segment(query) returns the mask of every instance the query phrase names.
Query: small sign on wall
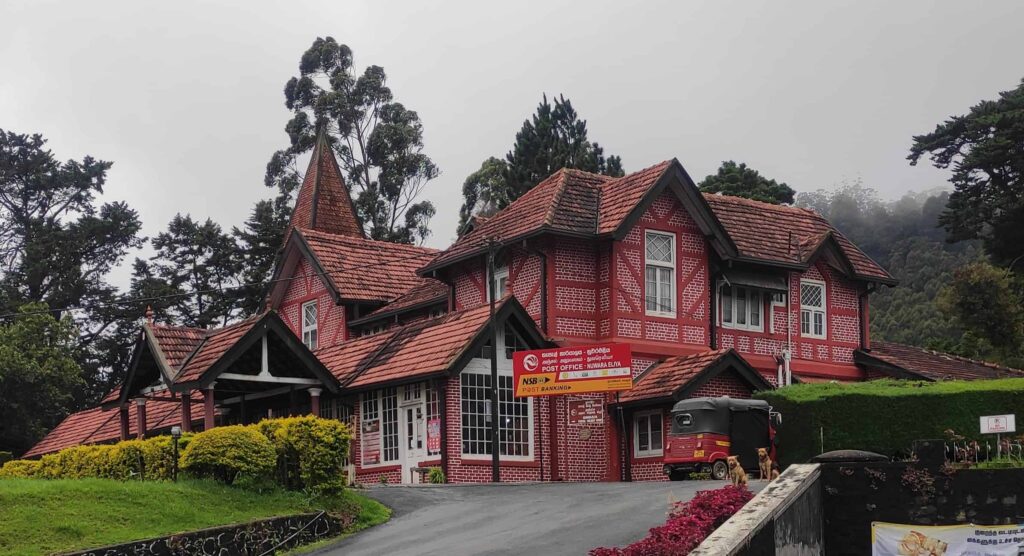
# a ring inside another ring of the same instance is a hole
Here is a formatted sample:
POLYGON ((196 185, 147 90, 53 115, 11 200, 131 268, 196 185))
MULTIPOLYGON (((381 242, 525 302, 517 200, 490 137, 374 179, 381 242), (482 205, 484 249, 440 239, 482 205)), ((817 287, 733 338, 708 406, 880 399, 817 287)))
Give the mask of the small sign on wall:
POLYGON ((982 434, 999 434, 1016 432, 1015 425, 1015 414, 1004 415, 984 416, 980 417, 980 429, 982 434))
POLYGON ((595 425, 604 423, 604 410, 602 400, 596 399, 570 399, 568 402, 568 425, 595 425))

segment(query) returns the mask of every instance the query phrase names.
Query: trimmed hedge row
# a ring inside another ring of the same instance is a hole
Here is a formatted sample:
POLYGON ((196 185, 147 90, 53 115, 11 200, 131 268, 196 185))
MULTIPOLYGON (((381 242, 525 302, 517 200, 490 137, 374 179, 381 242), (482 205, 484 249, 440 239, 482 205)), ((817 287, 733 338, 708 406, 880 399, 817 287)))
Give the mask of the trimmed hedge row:
MULTIPOLYGON (((242 476, 256 479, 275 479, 286 488, 307 490, 316 495, 339 491, 344 485, 344 461, 347 456, 351 434, 347 425, 335 420, 305 416, 265 420, 253 425, 219 427, 193 435, 183 435, 179 442, 180 455, 179 466, 183 472, 199 477, 210 477, 229 484, 242 476)), ((174 462, 172 439, 167 435, 141 440, 130 440, 108 445, 75 446, 44 456, 39 460, 13 460, 0 467, 0 478, 10 477, 55 479, 92 477, 125 480, 129 479, 168 480, 172 478, 174 462)))
POLYGON ((984 415, 1011 414, 1024 415, 1024 379, 1002 379, 983 381, 917 382, 897 380, 883 380, 849 384, 802 384, 771 391, 756 393, 756 397, 767 400, 784 417, 777 436, 779 459, 783 465, 804 462, 821 452, 841 449, 856 449, 876 452, 889 456, 907 453, 915 440, 945 438, 944 431, 950 429, 968 438, 980 438, 979 417, 984 415))

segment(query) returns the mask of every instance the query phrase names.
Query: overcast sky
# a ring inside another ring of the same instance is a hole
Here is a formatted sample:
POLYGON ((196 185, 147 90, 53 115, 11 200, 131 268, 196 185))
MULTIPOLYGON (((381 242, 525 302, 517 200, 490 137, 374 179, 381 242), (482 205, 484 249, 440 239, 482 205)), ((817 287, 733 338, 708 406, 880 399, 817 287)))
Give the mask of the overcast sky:
POLYGON ((384 67, 396 99, 421 114, 427 152, 443 171, 424 193, 438 208, 429 245, 443 248, 453 239, 464 178, 489 156, 503 156, 543 93, 567 95, 588 125, 591 138, 622 158, 628 172, 676 156, 698 182, 726 159, 741 161, 804 192, 856 178, 890 198, 944 184, 947 174, 924 166, 910 168, 905 159, 912 135, 929 131, 945 118, 1017 85, 1024 73, 1024 3, 1019 0, 972 2, 865 1, 835 2, 618 1, 468 2, 159 2, 5 1, 0 6, 0 129, 44 135, 60 160, 90 155, 113 162, 104 199, 125 200, 141 214, 146 236, 160 232, 177 212, 212 218, 227 229, 242 222, 256 200, 273 195, 262 183, 266 162, 273 151, 287 145, 282 86, 297 70, 299 57, 317 36, 332 36, 353 49, 359 70, 370 63, 384 67))

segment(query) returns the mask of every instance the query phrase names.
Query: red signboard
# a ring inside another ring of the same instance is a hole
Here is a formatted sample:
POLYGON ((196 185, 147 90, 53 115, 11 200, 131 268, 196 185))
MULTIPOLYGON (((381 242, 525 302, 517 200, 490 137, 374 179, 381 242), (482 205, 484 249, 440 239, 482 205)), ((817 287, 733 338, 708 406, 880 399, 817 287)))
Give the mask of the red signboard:
POLYGON ((598 344, 594 345, 514 352, 513 357, 515 397, 524 397, 628 390, 632 388, 631 353, 629 344, 598 344))
POLYGON ((433 418, 428 420, 427 425, 427 449, 430 454, 440 453, 441 439, 441 422, 440 418, 433 418))

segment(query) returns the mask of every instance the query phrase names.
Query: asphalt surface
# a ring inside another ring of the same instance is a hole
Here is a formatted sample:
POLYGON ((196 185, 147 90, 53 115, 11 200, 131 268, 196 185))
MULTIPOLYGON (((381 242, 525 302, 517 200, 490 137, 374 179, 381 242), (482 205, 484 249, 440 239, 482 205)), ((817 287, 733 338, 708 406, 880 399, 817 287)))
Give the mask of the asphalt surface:
MULTIPOLYGON (((727 483, 718 481, 684 481, 678 482, 623 483, 558 483, 515 485, 388 486, 368 489, 365 493, 393 509, 392 519, 387 523, 357 534, 316 552, 321 556, 520 555, 584 555, 592 548, 603 546, 622 546, 643 538, 650 528, 663 523, 671 502, 691 499, 696 491, 717 488, 727 483)), ((760 490, 761 483, 751 480, 751 489, 760 490)))

